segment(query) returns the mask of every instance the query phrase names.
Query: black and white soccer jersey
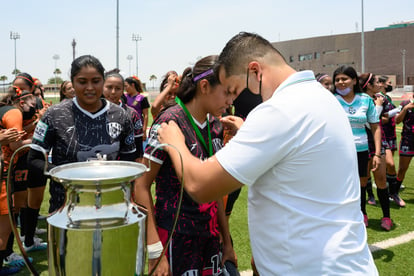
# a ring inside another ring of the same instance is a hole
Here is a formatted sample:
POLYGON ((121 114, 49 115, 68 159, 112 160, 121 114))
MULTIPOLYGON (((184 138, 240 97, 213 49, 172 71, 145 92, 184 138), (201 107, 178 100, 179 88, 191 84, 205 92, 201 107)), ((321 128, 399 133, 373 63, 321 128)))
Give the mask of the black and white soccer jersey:
POLYGON ((97 112, 93 114, 80 107, 75 98, 72 100, 64 101, 59 104, 51 106, 39 122, 35 130, 33 138, 33 143, 38 145, 47 151, 53 148, 52 163, 58 165, 74 162, 78 162, 96 159, 98 154, 102 156, 106 156, 107 160, 117 160, 121 154, 130 154, 136 151, 134 140, 134 133, 131 119, 124 109, 103 99, 103 108, 97 112))

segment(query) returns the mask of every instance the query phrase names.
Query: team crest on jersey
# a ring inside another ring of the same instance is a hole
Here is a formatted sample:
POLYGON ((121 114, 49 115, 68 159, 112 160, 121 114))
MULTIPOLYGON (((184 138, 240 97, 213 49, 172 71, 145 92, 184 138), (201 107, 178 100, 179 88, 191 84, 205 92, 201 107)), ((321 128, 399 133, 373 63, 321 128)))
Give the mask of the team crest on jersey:
POLYGON ((130 145, 134 143, 135 142, 133 133, 132 133, 126 137, 125 142, 127 145, 130 145))
POLYGON ((356 113, 356 109, 354 107, 350 106, 349 109, 349 114, 355 114, 356 113))
POLYGON ((115 122, 111 122, 107 124, 107 131, 111 138, 115 139, 116 138, 120 135, 122 130, 122 126, 119 123, 115 122))

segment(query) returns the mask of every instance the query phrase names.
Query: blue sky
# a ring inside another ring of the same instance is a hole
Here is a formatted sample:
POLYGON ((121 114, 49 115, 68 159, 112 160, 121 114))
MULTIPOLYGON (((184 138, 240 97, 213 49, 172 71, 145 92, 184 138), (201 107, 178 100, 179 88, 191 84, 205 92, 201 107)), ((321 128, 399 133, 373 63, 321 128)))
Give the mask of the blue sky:
MULTIPOLYGON (((127 56, 132 54, 131 75, 136 73, 136 45, 132 38, 132 33, 138 34, 143 38, 138 43, 138 65, 139 77, 150 86, 149 78, 153 73, 158 79, 157 84, 168 70, 175 70, 180 73, 188 66, 192 65, 199 57, 219 53, 229 39, 240 31, 256 32, 272 42, 361 31, 361 0, 293 0, 289 1, 265 0, 248 1, 222 0, 178 0, 174 1, 156 0, 119 0, 120 7, 119 12, 119 59, 120 69, 128 76, 130 72, 127 56)), ((62 79, 69 79, 70 66, 72 59, 72 38, 77 40, 76 55, 90 54, 98 57, 106 69, 110 70, 116 67, 116 0, 5 0, 1 2, 0 29, 0 75, 6 75, 10 81, 13 77, 11 73, 14 68, 14 41, 10 39, 10 31, 19 32, 20 38, 17 42, 17 68, 38 78, 45 83, 52 77, 55 66, 54 54, 60 55, 56 66, 62 70, 62 79)), ((414 0, 364 0, 364 30, 368 31, 395 23, 414 20, 414 0)))

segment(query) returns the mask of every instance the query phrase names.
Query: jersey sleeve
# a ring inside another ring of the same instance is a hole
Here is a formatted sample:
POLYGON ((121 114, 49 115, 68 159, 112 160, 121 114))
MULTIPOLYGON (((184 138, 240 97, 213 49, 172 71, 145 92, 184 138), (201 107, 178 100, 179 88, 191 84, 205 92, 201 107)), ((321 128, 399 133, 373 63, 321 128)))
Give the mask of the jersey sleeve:
POLYGON ((11 128, 15 128, 19 131, 22 131, 23 129, 23 118, 22 113, 19 109, 15 108, 13 108, 6 112, 2 118, 3 126, 8 129, 11 128))
MULTIPOLYGON (((53 118, 52 109, 48 109, 42 118, 37 124, 33 135, 32 143, 37 145, 41 147, 48 152, 52 148, 54 139, 54 135, 53 118)), ((31 147, 35 149, 37 148, 31 147)))
POLYGON ((379 115, 376 109, 374 101, 369 97, 367 99, 368 106, 367 113, 367 122, 370 123, 379 123, 379 115))
POLYGON ((139 137, 142 132, 142 128, 143 128, 142 122, 139 115, 138 114, 136 110, 130 107, 127 107, 129 111, 131 118, 133 126, 134 131, 134 135, 135 137, 139 137))
POLYGON ((142 101, 141 102, 141 110, 148 109, 150 107, 147 97, 144 97, 142 101))
POLYGON ((134 130, 132 122, 132 119, 128 116, 127 112, 122 109, 123 115, 124 113, 123 119, 124 117, 123 124, 123 130, 121 134, 120 141, 120 153, 123 154, 127 154, 136 152, 136 149, 134 137, 134 130))
POLYGON ((149 133, 148 142, 146 148, 145 147, 144 157, 150 160, 159 164, 163 164, 163 163, 166 159, 168 157, 168 153, 166 152, 161 148, 156 148, 161 144, 158 140, 158 130, 163 122, 167 122, 173 119, 168 113, 169 112, 165 112, 161 114, 160 115, 156 120, 151 127, 149 133))

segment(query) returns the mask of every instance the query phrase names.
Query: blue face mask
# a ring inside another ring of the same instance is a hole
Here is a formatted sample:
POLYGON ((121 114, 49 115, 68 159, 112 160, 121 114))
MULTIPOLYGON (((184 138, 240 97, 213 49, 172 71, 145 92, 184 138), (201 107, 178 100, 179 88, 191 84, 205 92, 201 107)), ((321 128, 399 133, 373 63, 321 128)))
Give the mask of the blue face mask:
POLYGON ((345 96, 349 94, 352 90, 352 88, 350 87, 348 87, 346 88, 342 90, 341 90, 337 88, 336 87, 336 92, 342 96, 345 96))

